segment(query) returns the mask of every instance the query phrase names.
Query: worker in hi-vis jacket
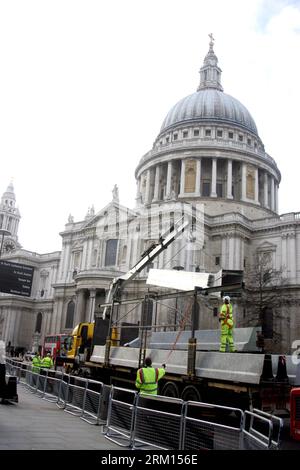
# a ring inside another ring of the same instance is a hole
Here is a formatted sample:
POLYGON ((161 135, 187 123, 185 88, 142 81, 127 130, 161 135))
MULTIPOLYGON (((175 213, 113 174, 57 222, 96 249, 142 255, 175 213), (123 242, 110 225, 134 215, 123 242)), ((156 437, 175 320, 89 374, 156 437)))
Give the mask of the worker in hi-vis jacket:
POLYGON ((232 305, 230 302, 230 297, 226 295, 223 299, 223 304, 220 311, 219 317, 219 321, 221 325, 220 352, 226 352, 226 346, 228 341, 229 347, 229 352, 235 352, 236 350, 234 343, 233 337, 233 333, 234 325, 232 311, 232 305))
POLYGON ((145 362, 145 367, 141 368, 137 371, 136 383, 135 384, 139 390, 141 394, 146 394, 157 395, 158 382, 165 374, 165 364, 163 364, 161 368, 152 368, 152 361, 150 357, 146 357, 145 362))

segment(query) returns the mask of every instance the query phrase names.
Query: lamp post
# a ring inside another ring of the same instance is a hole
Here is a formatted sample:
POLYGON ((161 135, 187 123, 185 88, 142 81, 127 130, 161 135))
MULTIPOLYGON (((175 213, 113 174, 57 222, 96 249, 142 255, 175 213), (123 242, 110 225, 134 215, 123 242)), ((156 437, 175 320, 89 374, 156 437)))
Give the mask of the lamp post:
POLYGON ((4 237, 4 236, 8 236, 11 235, 11 232, 5 229, 0 229, 0 235, 2 235, 1 242, 0 253, 0 257, 1 259, 3 245, 4 237))

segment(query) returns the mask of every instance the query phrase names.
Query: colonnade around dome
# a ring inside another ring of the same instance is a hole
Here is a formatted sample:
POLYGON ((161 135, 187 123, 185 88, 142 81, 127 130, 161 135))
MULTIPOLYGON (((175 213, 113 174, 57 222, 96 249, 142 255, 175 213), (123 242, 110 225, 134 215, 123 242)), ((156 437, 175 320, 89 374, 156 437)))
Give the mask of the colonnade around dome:
POLYGON ((141 204, 150 204, 164 201, 191 198, 200 198, 223 199, 254 204, 274 212, 278 214, 278 180, 268 171, 246 161, 236 160, 232 158, 212 157, 196 157, 194 158, 177 158, 152 165, 141 173, 138 180, 137 198, 141 204))

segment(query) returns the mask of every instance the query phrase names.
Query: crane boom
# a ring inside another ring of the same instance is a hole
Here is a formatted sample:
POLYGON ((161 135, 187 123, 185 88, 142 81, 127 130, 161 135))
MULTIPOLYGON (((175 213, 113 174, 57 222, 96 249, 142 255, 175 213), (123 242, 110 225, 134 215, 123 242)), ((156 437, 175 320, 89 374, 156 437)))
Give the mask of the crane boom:
MULTIPOLYGON (((189 224, 189 220, 184 220, 184 217, 181 217, 165 233, 160 236, 158 243, 154 243, 143 253, 141 258, 128 272, 121 276, 112 280, 106 299, 105 304, 109 304, 120 295, 121 291, 125 286, 129 282, 149 264, 179 236, 189 224)), ((106 305, 103 312, 103 318, 105 318, 106 312, 108 305, 106 305)))

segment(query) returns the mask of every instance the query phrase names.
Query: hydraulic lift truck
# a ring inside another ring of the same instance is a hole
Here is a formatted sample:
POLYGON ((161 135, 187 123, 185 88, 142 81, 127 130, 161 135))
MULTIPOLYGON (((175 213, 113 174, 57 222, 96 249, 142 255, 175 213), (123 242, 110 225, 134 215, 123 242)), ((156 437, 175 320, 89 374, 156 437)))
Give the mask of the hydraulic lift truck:
POLYGON ((0 400, 3 404, 7 400, 18 402, 17 387, 17 377, 8 375, 6 374, 5 351, 5 343, 2 341, 0 341, 0 400))

